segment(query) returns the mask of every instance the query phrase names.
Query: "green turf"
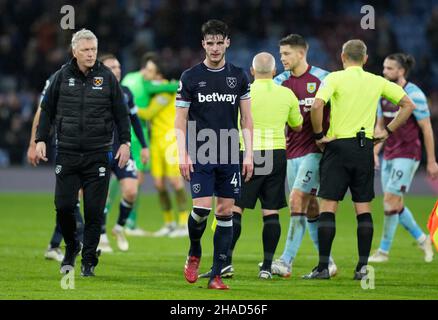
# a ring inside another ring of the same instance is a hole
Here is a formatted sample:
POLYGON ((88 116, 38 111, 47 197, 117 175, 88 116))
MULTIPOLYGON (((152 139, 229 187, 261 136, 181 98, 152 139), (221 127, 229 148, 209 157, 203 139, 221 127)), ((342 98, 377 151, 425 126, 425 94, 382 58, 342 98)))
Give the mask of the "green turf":
MULTIPOLYGON (((423 255, 407 232, 399 226, 390 258, 390 263, 375 265, 375 290, 363 290, 358 282, 352 280, 353 270, 357 259, 356 236, 356 223, 350 201, 342 202, 337 217, 337 230, 332 252, 339 269, 339 275, 328 281, 306 281, 300 279, 301 275, 308 273, 317 262, 317 254, 307 233, 295 262, 292 277, 288 279, 274 278, 271 282, 257 279, 258 269, 257 264, 262 258, 261 229, 262 225, 260 213, 248 211, 243 218, 242 235, 235 251, 234 259, 235 277, 225 282, 232 287, 228 292, 219 292, 206 289, 206 279, 191 285, 186 282, 182 273, 188 246, 188 239, 148 238, 130 238, 130 250, 126 253, 118 252, 102 255, 95 278, 80 278, 78 262, 76 268, 75 290, 61 290, 59 263, 45 260, 43 256, 54 225, 53 196, 49 194, 0 194, 0 299, 220 299, 436 299, 438 295, 438 270, 436 260, 429 264, 423 263, 423 255)), ((143 228, 150 230, 158 229, 162 222, 155 196, 142 196, 140 224, 143 228)), ((428 215, 435 201, 434 197, 408 197, 406 201, 424 230, 428 215)), ((212 260, 212 233, 208 227, 203 238, 204 254, 201 265, 202 272, 209 268, 212 260)), ((373 249, 378 246, 382 230, 382 209, 379 197, 374 204, 375 231, 373 249)), ((276 257, 283 249, 289 219, 287 211, 283 210, 281 215, 282 235, 276 257)), ((117 217, 114 209, 109 220, 111 226, 117 217)), ((114 248, 116 243, 111 239, 114 248)))

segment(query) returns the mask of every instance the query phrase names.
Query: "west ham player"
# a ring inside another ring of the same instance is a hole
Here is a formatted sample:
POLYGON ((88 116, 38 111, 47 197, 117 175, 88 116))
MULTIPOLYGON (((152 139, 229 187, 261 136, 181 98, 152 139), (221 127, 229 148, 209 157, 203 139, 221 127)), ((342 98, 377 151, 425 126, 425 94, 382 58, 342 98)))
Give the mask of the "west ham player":
MULTIPOLYGON (((138 186, 137 169, 134 161, 131 155, 125 167, 120 168, 114 160, 112 166, 112 170, 120 183, 122 192, 122 198, 119 207, 119 215, 118 220, 112 231, 113 234, 116 238, 118 247, 122 251, 127 251, 129 248, 129 244, 124 233, 124 227, 131 212, 136 199, 138 195, 138 186)), ((137 113, 137 109, 133 101, 133 97, 131 92, 127 87, 122 86, 125 102, 129 108, 130 119, 132 127, 142 147, 141 151, 143 164, 147 164, 149 153, 141 125, 137 113)), ((117 58, 111 54, 105 54, 100 57, 100 61, 111 70, 119 82, 121 78, 121 66, 117 58)), ((105 220, 102 226, 99 248, 104 252, 111 252, 112 248, 109 246, 109 242, 106 235, 105 220)), ((114 134, 114 143, 113 150, 116 151, 119 147, 119 142, 116 134, 114 134)), ((105 217, 106 220, 107 211, 105 217)))
MULTIPOLYGON (((319 164, 321 157, 321 152, 315 143, 310 118, 310 109, 317 91, 321 82, 329 72, 319 68, 309 65, 307 61, 308 44, 302 36, 297 34, 292 34, 280 40, 280 55, 285 71, 274 79, 279 84, 291 89, 298 98, 303 121, 303 128, 301 132, 296 132, 287 127, 287 180, 291 192, 289 201, 291 216, 285 248, 281 257, 272 263, 272 273, 285 277, 290 276, 293 261, 301 244, 307 225, 314 245, 318 248, 318 228, 319 206, 315 196, 319 185, 319 164)), ((334 261, 330 259, 329 270, 332 277, 338 272, 334 261)), ((328 130, 328 121, 329 109, 325 108, 325 130, 328 130)))
MULTIPOLYGON (((401 129, 391 135, 385 143, 381 168, 381 180, 384 193, 384 229, 379 248, 376 253, 369 258, 369 262, 387 262, 389 252, 398 224, 402 224, 416 240, 419 246, 424 252, 424 260, 430 263, 433 259, 433 251, 430 237, 423 232, 416 222, 410 210, 404 203, 403 196, 408 191, 414 175, 418 167, 422 152, 420 138, 420 132, 422 133, 427 157, 427 174, 434 179, 438 177, 438 167, 435 156, 434 138, 430 118, 430 114, 426 97, 420 88, 407 80, 410 71, 413 67, 415 62, 412 56, 401 53, 390 54, 384 61, 383 68, 383 74, 385 78, 403 87, 407 94, 414 102, 416 107, 411 116, 401 129)), ((378 109, 377 127, 381 130, 394 118, 400 108, 382 97, 378 109)), ((382 144, 377 144, 374 151, 376 167, 379 167, 379 153, 382 148, 382 144)))
POLYGON ((250 108, 249 79, 243 70, 225 61, 225 53, 230 44, 228 27, 223 21, 210 20, 202 26, 202 45, 206 54, 205 60, 182 74, 176 102, 177 109, 175 123, 179 153, 180 171, 183 177, 190 182, 193 201, 193 209, 188 220, 190 247, 184 271, 185 279, 192 284, 197 281, 201 254, 201 240, 213 202, 213 196, 216 196, 216 213, 217 225, 214 236, 214 251, 213 266, 208 288, 215 289, 228 289, 229 287, 223 283, 220 274, 222 266, 226 260, 232 237, 232 209, 235 199, 239 197, 241 181, 239 158, 239 136, 237 122, 240 109, 240 122, 243 134, 246 153, 242 164, 242 174, 247 182, 251 177, 253 172, 252 136, 253 126, 250 108))

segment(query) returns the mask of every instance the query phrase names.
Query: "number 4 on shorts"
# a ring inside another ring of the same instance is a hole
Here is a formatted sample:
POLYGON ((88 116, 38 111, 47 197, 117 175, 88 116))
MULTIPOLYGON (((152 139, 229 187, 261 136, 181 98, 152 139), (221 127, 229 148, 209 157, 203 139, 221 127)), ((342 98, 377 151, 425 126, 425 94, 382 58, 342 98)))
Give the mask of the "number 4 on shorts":
POLYGON ((230 184, 233 184, 235 188, 237 187, 238 183, 237 177, 235 172, 234 174, 233 177, 231 180, 230 184))

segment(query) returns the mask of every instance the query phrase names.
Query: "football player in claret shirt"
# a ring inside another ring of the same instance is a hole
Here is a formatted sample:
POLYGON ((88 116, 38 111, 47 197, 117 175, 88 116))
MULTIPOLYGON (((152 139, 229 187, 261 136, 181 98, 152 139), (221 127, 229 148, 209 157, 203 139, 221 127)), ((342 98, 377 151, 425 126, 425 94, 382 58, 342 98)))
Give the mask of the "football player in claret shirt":
MULTIPOLYGON (((408 191, 414 175, 419 165, 422 154, 420 132, 422 133, 427 157, 427 174, 434 179, 438 177, 438 167, 435 156, 434 138, 430 118, 430 113, 426 97, 420 88, 406 79, 415 62, 412 56, 401 53, 390 54, 384 61, 383 68, 383 74, 385 78, 400 85, 415 104, 415 108, 411 116, 401 129, 390 135, 384 145, 380 144, 375 146, 374 153, 376 167, 381 169, 381 178, 384 195, 384 229, 379 249, 369 258, 369 262, 387 262, 389 251, 399 222, 415 238, 419 246, 424 252, 424 258, 426 262, 431 262, 433 258, 433 251, 430 236, 425 234, 416 222, 409 208, 404 204, 403 195, 408 191), (383 160, 380 166, 379 153, 383 147, 383 160)), ((398 106, 385 99, 381 98, 378 108, 378 114, 377 127, 381 130, 393 119, 399 110, 398 106)))
MULTIPOLYGON (((321 152, 315 143, 310 117, 310 109, 317 91, 322 81, 330 73, 322 69, 308 64, 307 60, 308 44, 302 36, 297 34, 291 34, 280 40, 280 55, 285 71, 274 78, 276 82, 292 90, 298 99, 301 113, 303 117, 303 128, 301 132, 296 132, 287 126, 286 132, 287 136, 287 180, 290 191, 291 190, 289 202, 291 215, 288 233, 284 250, 280 258, 275 260, 272 264, 272 273, 284 277, 290 276, 294 259, 299 249, 307 226, 311 238, 316 248, 318 248, 318 227, 319 207, 316 197, 316 193, 319 186, 319 165, 321 157, 321 152)), ((330 256, 329 270, 331 277, 337 273, 337 267, 330 256)), ((324 110, 324 130, 328 130, 329 116, 329 107, 324 110)))

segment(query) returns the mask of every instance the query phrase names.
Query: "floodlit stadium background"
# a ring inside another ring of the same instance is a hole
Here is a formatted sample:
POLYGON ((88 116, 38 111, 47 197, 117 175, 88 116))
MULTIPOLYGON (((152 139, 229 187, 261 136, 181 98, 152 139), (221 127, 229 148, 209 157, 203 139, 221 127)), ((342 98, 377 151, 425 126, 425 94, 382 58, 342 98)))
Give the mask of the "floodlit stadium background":
POLYGON ((203 56, 200 40, 200 25, 209 18, 221 18, 230 25, 232 45, 227 53, 227 60, 249 69, 253 55, 260 51, 268 51, 276 55, 278 71, 283 70, 278 58, 278 39, 290 33, 298 33, 304 35, 311 46, 308 59, 311 64, 333 71, 341 68, 339 53, 343 41, 357 37, 366 41, 370 57, 365 69, 381 74, 383 58, 390 53, 401 51, 414 55, 418 63, 409 79, 423 89, 429 98, 435 133, 438 133, 438 2, 433 0, 342 1, 304 0, 275 1, 245 0, 241 1, 161 0, 138 1, 132 0, 97 0, 68 2, 56 0, 0 0, 0 167, 26 165, 25 157, 33 114, 36 108, 38 96, 50 74, 56 70, 70 58, 69 44, 73 30, 61 30, 60 22, 64 14, 60 13, 61 6, 71 3, 75 10, 75 30, 86 27, 94 31, 99 40, 99 52, 114 52, 121 61, 124 73, 137 69, 140 56, 149 49, 159 52, 165 61, 168 77, 178 79, 182 71, 200 61, 203 56), (375 30, 361 30, 362 5, 372 5, 375 10, 375 30))
MULTIPOLYGON (((137 298, 158 299, 387 299, 435 299, 438 295, 438 275, 435 261, 431 264, 424 264, 421 254, 405 231, 398 231, 392 255, 393 263, 375 269, 378 279, 376 291, 365 291, 351 280, 356 251, 356 223, 349 200, 341 204, 337 234, 333 249, 341 273, 329 285, 303 283, 299 278, 316 264, 317 254, 309 239, 304 240, 292 278, 267 284, 257 283, 257 265, 261 256, 261 217, 249 211, 235 255, 237 276, 231 283, 233 289, 227 297, 188 286, 182 275, 188 240, 176 242, 172 239, 130 238, 132 251, 102 257, 95 283, 78 279, 75 292, 66 292, 59 287, 59 264, 44 260, 43 254, 54 226, 55 214, 53 203, 54 175, 52 162, 33 169, 27 164, 26 155, 32 121, 39 96, 47 78, 70 58, 70 42, 72 33, 84 27, 92 30, 99 39, 99 52, 112 52, 120 59, 124 74, 138 69, 141 55, 147 51, 157 51, 163 59, 168 79, 178 79, 182 71, 204 59, 200 31, 202 23, 211 18, 221 19, 229 24, 231 31, 231 46, 227 52, 227 60, 248 70, 254 55, 261 51, 269 51, 277 58, 277 71, 283 70, 278 53, 278 40, 289 33, 301 33, 310 44, 308 59, 310 64, 332 71, 341 69, 340 52, 343 42, 353 38, 362 38, 368 46, 369 59, 365 69, 381 75, 383 59, 393 52, 405 52, 414 56, 417 63, 409 78, 427 94, 436 143, 438 139, 438 0, 271 0, 88 0, 67 1, 53 0, 0 0, 0 284, 0 298, 27 299, 102 299, 137 298), (60 23, 64 15, 59 10, 65 5, 72 5, 75 11, 75 30, 62 30, 60 23), (361 8, 369 4, 375 9, 375 30, 361 28, 361 8)), ((425 156, 424 151, 422 164, 413 182, 407 201, 425 232, 428 215, 438 195, 438 183, 427 179, 424 168, 425 156)), ((143 189, 140 225, 150 230, 161 226, 162 218, 151 179, 148 175, 143 189)), ((373 250, 377 247, 381 235, 383 216, 382 200, 379 196, 373 204, 375 227, 373 250)), ((289 216, 286 208, 281 213, 282 234, 275 256, 280 254, 284 246, 289 216)), ((211 234, 207 229, 205 239, 206 260, 200 269, 205 270, 211 261, 211 234)), ((380 174, 376 175, 375 186, 380 196, 380 174)), ((117 215, 114 209, 109 219, 111 226, 117 215)))

